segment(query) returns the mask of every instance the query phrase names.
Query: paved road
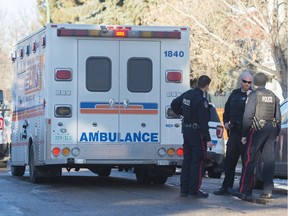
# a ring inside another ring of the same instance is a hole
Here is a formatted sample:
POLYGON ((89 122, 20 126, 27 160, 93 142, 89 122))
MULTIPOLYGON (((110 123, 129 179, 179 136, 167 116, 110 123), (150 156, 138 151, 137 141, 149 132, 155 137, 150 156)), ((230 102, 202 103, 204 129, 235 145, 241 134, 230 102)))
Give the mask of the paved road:
MULTIPOLYGON (((124 173, 113 170, 110 177, 99 177, 87 170, 80 170, 80 172, 64 172, 60 182, 56 184, 33 184, 28 181, 28 171, 23 178, 12 177, 9 170, 5 169, 0 169, 0 215, 7 216, 75 216, 93 216, 97 215, 110 216, 133 216, 137 215, 152 216, 170 216, 211 215, 216 216, 249 215, 261 216, 268 215, 283 216, 287 215, 287 190, 282 189, 277 187, 274 192, 274 200, 266 203, 259 203, 256 199, 261 191, 257 190, 254 191, 255 203, 245 202, 230 196, 216 196, 211 193, 221 186, 223 179, 210 179, 206 177, 203 180, 202 189, 210 193, 209 199, 179 198, 179 175, 169 178, 166 184, 161 186, 157 185, 139 185, 136 181, 135 175, 131 172, 124 173)), ((238 184, 239 176, 236 177, 235 184, 238 184)))

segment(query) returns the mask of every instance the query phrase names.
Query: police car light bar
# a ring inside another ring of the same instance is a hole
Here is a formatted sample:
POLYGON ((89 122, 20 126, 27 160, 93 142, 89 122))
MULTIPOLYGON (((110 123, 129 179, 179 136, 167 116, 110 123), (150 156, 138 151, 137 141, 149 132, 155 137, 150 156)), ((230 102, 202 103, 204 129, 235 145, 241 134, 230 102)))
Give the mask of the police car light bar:
POLYGON ((181 32, 179 31, 141 31, 126 29, 115 29, 111 30, 106 28, 103 28, 98 30, 76 29, 71 29, 59 28, 61 29, 57 29, 57 36, 62 37, 114 37, 118 37, 139 38, 156 38, 177 39, 181 39, 181 32))

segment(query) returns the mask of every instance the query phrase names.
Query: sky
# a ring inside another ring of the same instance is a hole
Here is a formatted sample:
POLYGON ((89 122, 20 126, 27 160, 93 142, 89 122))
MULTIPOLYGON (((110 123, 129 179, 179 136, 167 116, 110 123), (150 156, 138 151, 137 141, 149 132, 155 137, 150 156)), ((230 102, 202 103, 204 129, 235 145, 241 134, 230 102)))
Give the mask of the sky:
POLYGON ((0 0, 0 17, 1 21, 0 25, 1 29, 5 29, 4 34, 0 35, 3 37, 1 41, 4 41, 4 46, 12 46, 18 39, 31 32, 31 26, 37 24, 37 17, 39 17, 39 13, 37 7, 37 0, 0 0))
POLYGON ((37 2, 36 0, 0 0, 0 11, 6 13, 10 17, 19 15, 20 13, 31 12, 36 12, 36 8, 37 2))
POLYGON ((3 9, 8 8, 12 8, 10 7, 14 8, 15 11, 17 9, 15 8, 20 8, 24 6, 25 7, 28 5, 29 6, 35 2, 37 1, 35 0, 21 0, 23 1, 19 0, 0 0, 0 8, 3 9), (22 1, 22 5, 21 3, 22 1), (24 5, 23 4, 24 2, 24 5))

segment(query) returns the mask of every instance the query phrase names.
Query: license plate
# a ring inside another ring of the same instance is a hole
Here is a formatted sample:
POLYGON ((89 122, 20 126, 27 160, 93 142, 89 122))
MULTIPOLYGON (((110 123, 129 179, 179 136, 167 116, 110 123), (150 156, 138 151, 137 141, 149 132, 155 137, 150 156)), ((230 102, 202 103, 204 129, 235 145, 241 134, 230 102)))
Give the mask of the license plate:
POLYGON ((55 135, 55 141, 61 142, 62 141, 71 141, 72 140, 72 136, 70 135, 55 135))

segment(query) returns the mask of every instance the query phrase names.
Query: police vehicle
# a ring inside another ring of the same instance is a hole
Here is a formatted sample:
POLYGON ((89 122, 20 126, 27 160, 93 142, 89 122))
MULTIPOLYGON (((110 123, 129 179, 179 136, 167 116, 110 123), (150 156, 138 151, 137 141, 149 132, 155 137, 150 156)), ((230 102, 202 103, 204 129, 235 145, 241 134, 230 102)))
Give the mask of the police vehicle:
POLYGON ((225 144, 223 135, 224 131, 224 128, 221 122, 216 109, 214 105, 211 102, 209 105, 210 111, 209 132, 210 132, 211 140, 214 146, 213 148, 208 148, 207 151, 207 157, 205 165, 205 170, 207 171, 209 179, 210 178, 220 178, 224 169, 225 144))
POLYGON ((287 133, 288 135, 288 98, 287 98, 281 103, 280 107, 281 115, 281 130, 280 132, 278 141, 276 143, 276 154, 275 167, 274 176, 277 177, 286 178, 287 180, 287 172, 288 168, 287 161, 287 156, 288 152, 287 150, 288 138, 287 133))

